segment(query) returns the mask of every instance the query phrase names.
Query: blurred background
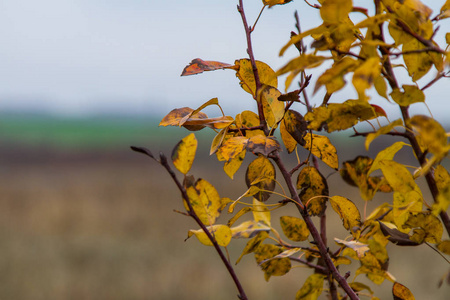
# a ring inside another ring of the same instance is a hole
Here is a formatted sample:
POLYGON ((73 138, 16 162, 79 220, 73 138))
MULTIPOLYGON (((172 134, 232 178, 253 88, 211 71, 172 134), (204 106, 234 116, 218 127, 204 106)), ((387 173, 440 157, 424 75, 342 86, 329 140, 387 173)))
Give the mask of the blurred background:
MULTIPOLYGON (((177 0, 160 1, 144 0, 0 0, 0 180, 0 299, 235 299, 238 292, 212 248, 201 246, 195 238, 185 241, 188 229, 197 228, 193 221, 172 211, 182 208, 180 197, 169 177, 156 163, 130 150, 131 145, 146 146, 156 153, 162 151, 169 155, 173 146, 188 133, 185 129, 157 127, 159 122, 172 108, 187 106, 194 108, 217 96, 226 114, 233 116, 244 109, 254 109, 254 103, 241 89, 232 71, 220 71, 180 78, 181 70, 195 57, 229 63, 247 56, 245 36, 235 1, 177 0)), ((438 282, 450 268, 442 258, 426 246, 405 249, 389 246, 391 253, 390 271, 402 283, 408 286, 418 299, 448 299, 450 288, 445 285, 437 289, 438 282)), ((287 41, 295 23, 293 12, 298 10, 304 30, 319 24, 319 12, 298 1, 264 11, 253 34, 256 57, 277 69, 296 54, 291 51, 279 58, 278 51, 287 41)), ((266 281, 250 254, 236 268, 251 299, 293 299, 302 282, 311 272, 303 268, 294 268, 287 276, 266 281)), ((233 182, 221 170, 222 165, 207 153, 214 134, 211 130, 196 134, 201 145, 192 172, 195 176, 208 179, 222 195, 235 199, 246 190, 243 180, 247 159, 233 182)), ((332 135, 341 162, 359 155, 370 155, 392 143, 392 139, 377 139, 367 154, 361 138, 349 138, 351 131, 332 135)), ((426 91, 428 105, 434 116, 449 130, 448 118, 449 110, 444 79, 426 91)), ((344 186, 337 173, 323 165, 321 171, 330 179, 330 193, 344 195, 363 207, 357 188, 344 186)), ((254 22, 262 6, 261 1, 243 1, 250 24, 254 22)), ((371 90, 374 101, 387 111, 392 121, 400 115, 394 105, 379 100, 371 90)), ((344 238, 348 235, 331 224, 341 221, 331 214, 328 219, 331 237, 344 238)), ((332 101, 355 98, 356 92, 349 87, 332 97, 332 101)), ((246 241, 238 241, 228 249, 233 262, 237 259, 246 241)), ((390 299, 390 283, 386 282, 376 290, 380 299, 390 299)), ((374 207, 391 199, 391 195, 380 195, 369 204, 374 207)), ((424 104, 413 104, 412 111, 429 114, 424 104)), ((397 157, 403 162, 413 161, 405 148, 397 157)), ((433 70, 418 83, 422 86, 434 77, 437 71, 433 70)), ((321 103, 323 90, 312 98, 313 104, 321 103)), ((216 108, 207 108, 208 115, 218 116, 221 112, 216 108)), ((435 38, 442 43, 446 32, 443 27, 435 38)), ((278 215, 297 215, 285 207, 278 215)), ((440 3, 428 4, 438 13, 440 3)), ((305 114, 305 108, 299 105, 296 109, 305 114)), ((369 282, 361 275, 357 281, 369 282)))

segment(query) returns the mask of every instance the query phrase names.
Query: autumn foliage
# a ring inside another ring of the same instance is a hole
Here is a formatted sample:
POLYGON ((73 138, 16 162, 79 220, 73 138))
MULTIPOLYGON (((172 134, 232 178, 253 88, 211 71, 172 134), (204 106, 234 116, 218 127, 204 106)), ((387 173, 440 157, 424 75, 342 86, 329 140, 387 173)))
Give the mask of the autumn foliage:
MULTIPOLYGON (((234 281, 241 299, 249 299, 223 250, 235 239, 249 239, 236 264, 246 255, 252 254, 263 271, 266 280, 289 272, 293 264, 302 264, 311 269, 311 274, 299 289, 295 299, 316 299, 325 292, 330 299, 359 299, 363 294, 370 299, 378 299, 369 286, 358 281, 358 276, 366 276, 374 283, 392 282, 393 299, 415 299, 410 290, 395 279, 388 269, 389 256, 386 246, 390 243, 400 246, 415 246, 426 244, 441 253, 443 263, 449 263, 450 247, 450 220, 447 212, 450 202, 450 175, 442 164, 450 151, 449 135, 438 121, 428 114, 410 115, 409 107, 417 103, 426 103, 425 91, 438 81, 448 79, 450 62, 450 33, 446 33, 445 40, 434 40, 441 19, 450 18, 450 0, 444 3, 440 12, 434 13, 420 0, 374 0, 371 7, 358 7, 350 0, 320 0, 310 8, 320 10, 322 25, 301 32, 298 17, 295 31, 281 49, 280 56, 290 47, 298 49, 298 56, 277 71, 253 56, 251 37, 256 25, 249 28, 242 1, 237 4, 247 38, 248 58, 237 59, 234 63, 207 61, 197 58, 184 68, 182 76, 224 69, 235 74, 241 87, 255 104, 255 111, 244 111, 233 117, 224 114, 217 97, 196 108, 176 108, 166 115, 159 125, 184 127, 191 132, 208 128, 217 132, 210 145, 210 153, 223 163, 223 170, 232 179, 244 160, 249 161, 244 178, 247 188, 237 200, 220 196, 214 186, 205 179, 196 179, 189 172, 194 161, 198 142, 193 132, 176 144, 171 157, 173 165, 181 174, 180 180, 164 155, 156 157, 145 147, 131 147, 136 151, 150 156, 167 170, 181 192, 186 214, 196 221, 198 228, 189 230, 188 237, 195 236, 202 244, 214 247, 234 281), (400 137, 372 158, 363 155, 338 163, 338 151, 325 134, 353 128, 353 136, 364 137, 366 150, 381 136, 400 137), (349 199, 343 195, 331 195, 324 174, 326 168, 338 170, 344 183, 360 188, 360 199, 349 199), (326 238, 326 222, 313 222, 313 218, 321 219, 335 212, 343 222, 332 226, 342 226, 349 232, 347 237, 326 238), (367 91, 372 88, 387 102, 395 103, 401 112, 401 118, 392 121, 383 106, 373 105, 367 91), (380 203, 374 210, 361 213, 358 207, 373 199, 376 193, 385 193, 386 202, 380 203), (412 152, 418 161, 413 168, 397 161, 395 156, 400 150, 412 152), (334 99, 333 94, 351 84, 356 92, 357 99, 334 99), (354 280, 339 272, 339 268, 343 264, 358 264, 354 280), (288 205, 296 209, 297 215, 275 217, 278 208, 288 205), (280 155, 281 150, 297 156, 297 164, 288 167, 280 155), (211 105, 219 106, 222 116, 210 117, 201 111, 211 105), (432 199, 425 199, 416 181, 424 177, 432 199), (316 79, 308 75, 308 70, 323 65, 329 66, 316 79), (362 132, 356 127, 361 123, 369 123, 372 130, 362 132), (397 76, 397 67, 406 68, 409 78, 397 76), (220 214, 227 214, 227 224, 216 224, 220 214), (424 84, 420 79, 431 72, 435 78, 424 84), (354 14, 363 15, 363 20, 357 23, 351 21, 354 14), (303 157, 298 156, 298 147, 306 149, 309 154, 303 157), (252 213, 252 220, 240 221, 241 216, 252 213), (279 221, 283 235, 271 225, 279 221), (278 80, 283 74, 286 79, 282 85, 278 80), (299 89, 292 89, 293 83, 298 83, 299 89)), ((291 2, 279 0, 262 0, 262 9, 291 2)))

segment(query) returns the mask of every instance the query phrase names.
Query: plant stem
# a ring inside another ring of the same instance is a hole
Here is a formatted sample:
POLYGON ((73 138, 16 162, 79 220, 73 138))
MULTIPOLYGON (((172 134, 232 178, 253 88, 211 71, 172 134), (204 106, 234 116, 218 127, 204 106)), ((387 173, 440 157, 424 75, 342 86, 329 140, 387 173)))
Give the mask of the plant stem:
POLYGON ((247 21, 243 5, 243 0, 239 0, 239 4, 237 8, 241 16, 245 30, 247 43, 247 51, 251 63, 254 76, 256 89, 255 88, 255 93, 254 97, 257 103, 257 106, 260 123, 263 127, 263 130, 267 136, 268 134, 268 130, 266 120, 264 116, 263 106, 261 102, 258 98, 258 94, 262 86, 260 80, 259 75, 254 56, 252 45, 251 36, 252 28, 249 27, 247 21))
POLYGON ((292 180, 291 175, 287 170, 284 165, 278 153, 274 154, 271 157, 277 165, 280 171, 281 172, 290 192, 291 196, 295 201, 296 206, 304 220, 320 252, 320 254, 327 268, 333 277, 339 284, 344 290, 351 300, 356 300, 360 299, 353 290, 348 284, 346 280, 339 272, 331 259, 326 246, 323 241, 306 208, 302 203, 298 195, 292 180))
POLYGON ((167 161, 167 159, 163 153, 160 153, 160 163, 167 171, 170 175, 180 191, 185 202, 187 203, 189 216, 192 217, 205 233, 219 255, 222 261, 226 267, 234 282, 239 292, 238 298, 241 300, 246 300, 248 299, 242 286, 231 264, 213 236, 194 211, 192 206, 187 195, 186 190, 180 182, 171 168, 167 161))

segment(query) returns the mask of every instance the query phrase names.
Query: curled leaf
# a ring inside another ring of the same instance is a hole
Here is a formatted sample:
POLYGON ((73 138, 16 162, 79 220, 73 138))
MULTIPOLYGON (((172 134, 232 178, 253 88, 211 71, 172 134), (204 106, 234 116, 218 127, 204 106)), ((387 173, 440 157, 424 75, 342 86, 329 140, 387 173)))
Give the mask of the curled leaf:
POLYGON ((182 73, 181 76, 185 76, 203 73, 205 71, 211 71, 221 69, 233 68, 235 66, 225 63, 218 62, 216 61, 204 61, 201 59, 197 58, 193 60, 192 60, 189 65, 184 68, 182 73))
MULTIPOLYGON (((229 227, 225 225, 214 225, 207 228, 219 246, 221 246, 226 247, 229 243, 231 240, 232 235, 229 227)), ((213 244, 206 234, 202 229, 198 229, 200 230, 189 230, 188 234, 188 238, 189 238, 193 235, 195 235, 202 244, 209 246, 213 246, 213 244)))

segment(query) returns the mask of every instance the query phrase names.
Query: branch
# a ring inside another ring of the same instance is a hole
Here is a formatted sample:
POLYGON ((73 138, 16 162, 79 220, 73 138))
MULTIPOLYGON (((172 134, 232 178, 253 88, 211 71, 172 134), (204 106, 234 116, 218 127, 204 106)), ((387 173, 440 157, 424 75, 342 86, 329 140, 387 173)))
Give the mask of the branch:
POLYGON ((326 246, 321 238, 320 233, 319 233, 307 211, 306 207, 302 204, 292 181, 291 174, 289 174, 280 158, 279 153, 272 155, 271 157, 277 165, 282 174, 285 181, 289 189, 291 196, 295 201, 296 206, 303 218, 320 252, 320 254, 327 268, 334 278, 344 290, 349 297, 353 300, 358 300, 359 298, 353 290, 349 285, 345 278, 340 274, 333 262, 329 254, 326 246))
POLYGON ((329 274, 328 269, 322 266, 316 265, 312 263, 302 259, 294 257, 289 257, 290 260, 298 262, 303 264, 314 269, 318 272, 324 275, 328 275, 329 274))
POLYGON ((244 300, 248 299, 238 278, 232 266, 215 239, 194 211, 192 206, 187 195, 186 190, 177 178, 175 173, 171 168, 167 161, 167 159, 163 153, 160 153, 160 163, 167 171, 170 175, 180 191, 184 200, 188 207, 188 213, 190 217, 192 217, 205 233, 210 241, 211 241, 215 249, 219 255, 222 261, 225 265, 235 284, 239 292, 238 299, 244 300))
POLYGON ((268 130, 261 101, 258 100, 258 92, 261 88, 261 84, 252 47, 251 35, 252 29, 248 25, 243 5, 243 0, 239 0, 239 4, 237 8, 241 16, 245 30, 247 43, 247 52, 249 56, 251 63, 255 81, 256 90, 255 91, 255 99, 257 103, 257 106, 260 123, 263 127, 265 134, 268 135, 268 130))

